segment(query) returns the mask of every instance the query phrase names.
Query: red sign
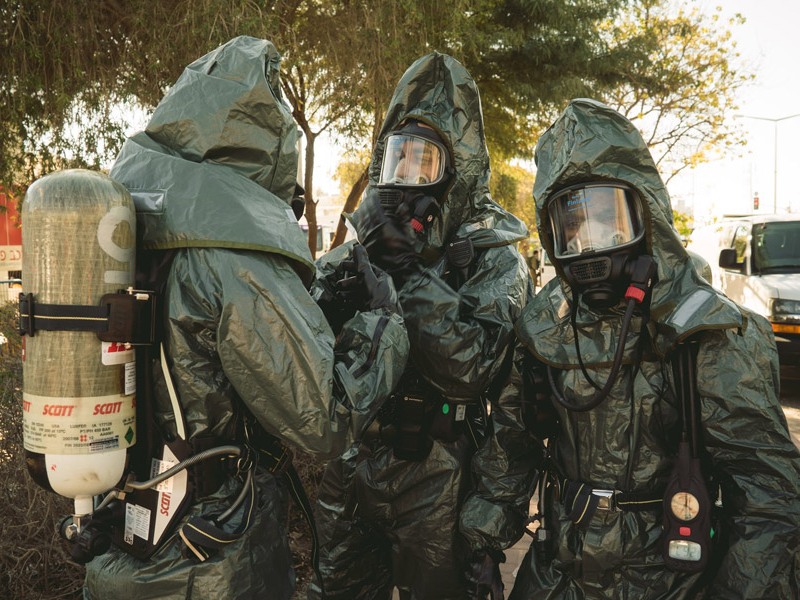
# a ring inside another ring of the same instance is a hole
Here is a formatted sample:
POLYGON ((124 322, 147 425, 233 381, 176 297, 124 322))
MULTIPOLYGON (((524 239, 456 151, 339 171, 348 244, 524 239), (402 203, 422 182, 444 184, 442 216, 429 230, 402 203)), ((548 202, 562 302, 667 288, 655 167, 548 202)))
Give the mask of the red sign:
POLYGON ((21 246, 22 242, 21 225, 19 216, 16 205, 16 199, 12 196, 4 192, 0 191, 0 246, 21 246))

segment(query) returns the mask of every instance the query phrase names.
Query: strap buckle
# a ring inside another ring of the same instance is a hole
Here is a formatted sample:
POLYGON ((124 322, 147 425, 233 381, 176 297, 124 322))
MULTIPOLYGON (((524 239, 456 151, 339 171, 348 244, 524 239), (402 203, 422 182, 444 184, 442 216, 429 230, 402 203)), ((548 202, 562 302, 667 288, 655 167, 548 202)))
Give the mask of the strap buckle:
POLYGON ((616 498, 620 492, 616 490, 602 489, 592 489, 591 494, 598 497, 597 506, 595 507, 599 510, 603 510, 611 512, 615 512, 619 510, 617 504, 616 498))
POLYGON ((109 342, 127 342, 134 345, 145 344, 151 344, 155 341, 156 310, 155 294, 151 291, 129 289, 112 294, 107 294, 101 297, 100 306, 108 306, 108 324, 106 330, 97 333, 99 340, 109 342))

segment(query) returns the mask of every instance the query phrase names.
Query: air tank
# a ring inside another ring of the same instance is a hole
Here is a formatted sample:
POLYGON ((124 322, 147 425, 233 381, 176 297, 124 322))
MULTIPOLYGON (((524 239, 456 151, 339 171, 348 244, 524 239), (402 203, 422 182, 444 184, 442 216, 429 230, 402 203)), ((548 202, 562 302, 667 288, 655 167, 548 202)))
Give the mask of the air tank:
MULTIPOLYGON (((93 331, 38 331, 23 337, 23 432, 26 464, 33 479, 42 487, 75 500, 75 515, 92 513, 93 497, 114 488, 124 474, 128 449, 136 442, 134 349, 126 343, 101 342, 93 331)), ((135 267, 135 210, 128 190, 102 173, 79 169, 55 172, 32 183, 22 205, 23 268, 23 290, 41 304, 98 306, 101 296, 133 286, 135 267)))

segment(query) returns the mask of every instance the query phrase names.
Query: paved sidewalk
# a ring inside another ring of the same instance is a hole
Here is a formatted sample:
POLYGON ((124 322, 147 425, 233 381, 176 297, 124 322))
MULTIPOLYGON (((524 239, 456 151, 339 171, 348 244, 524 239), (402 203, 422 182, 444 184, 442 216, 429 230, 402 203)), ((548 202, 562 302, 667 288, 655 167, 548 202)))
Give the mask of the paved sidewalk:
POLYGON ((524 534, 522 538, 513 546, 505 551, 506 558, 506 562, 500 565, 500 570, 504 585, 504 595, 507 597, 512 589, 517 572, 533 539, 530 535, 524 534))

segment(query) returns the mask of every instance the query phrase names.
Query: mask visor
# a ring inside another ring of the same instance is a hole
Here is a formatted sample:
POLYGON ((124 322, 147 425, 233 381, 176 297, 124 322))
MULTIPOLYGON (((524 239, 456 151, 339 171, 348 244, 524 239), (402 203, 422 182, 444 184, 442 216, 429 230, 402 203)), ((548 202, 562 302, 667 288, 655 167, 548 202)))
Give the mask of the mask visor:
POLYGON ((630 245, 639 241, 644 234, 641 201, 637 193, 627 186, 602 184, 568 188, 554 197, 549 203, 549 212, 555 247, 555 257, 560 258, 571 257, 592 251, 601 251, 630 245))
POLYGON ((384 155, 380 177, 379 184, 390 184, 407 187, 432 185, 439 182, 444 175, 445 161, 445 152, 442 146, 428 139, 415 135, 404 133, 390 135, 386 140, 384 155))

